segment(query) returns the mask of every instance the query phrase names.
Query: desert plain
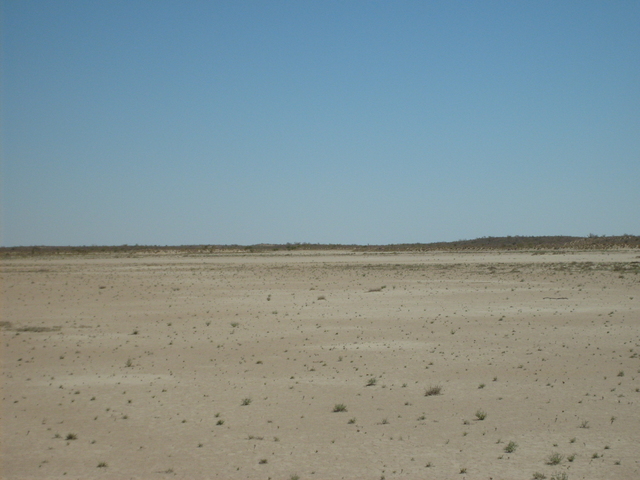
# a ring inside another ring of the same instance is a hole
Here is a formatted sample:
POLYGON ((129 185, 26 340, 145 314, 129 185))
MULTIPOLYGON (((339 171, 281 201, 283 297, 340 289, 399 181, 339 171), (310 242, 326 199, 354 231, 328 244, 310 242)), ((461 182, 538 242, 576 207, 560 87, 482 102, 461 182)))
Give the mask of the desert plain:
POLYGON ((369 253, 323 251, 189 255, 59 255, 3 259, 1 266, 1 477, 7 479, 373 479, 640 479, 640 250, 622 249, 609 251, 369 253))

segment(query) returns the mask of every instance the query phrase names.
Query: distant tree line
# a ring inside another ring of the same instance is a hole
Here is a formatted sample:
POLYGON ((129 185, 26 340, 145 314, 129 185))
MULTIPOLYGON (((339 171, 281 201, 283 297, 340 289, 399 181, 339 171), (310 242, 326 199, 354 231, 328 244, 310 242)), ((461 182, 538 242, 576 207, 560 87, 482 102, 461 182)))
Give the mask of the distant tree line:
POLYGON ((0 247, 0 257, 31 256, 106 254, 127 256, 165 254, 199 255, 233 253, 261 253, 291 251, 335 250, 357 252, 415 252, 438 251, 515 251, 532 250, 539 251, 616 249, 621 248, 640 248, 640 236, 631 235, 611 236, 600 236, 592 234, 586 237, 564 236, 523 236, 485 237, 469 240, 461 240, 450 242, 420 243, 379 245, 354 245, 301 243, 238 245, 194 245, 172 246, 131 245, 109 246, 30 246, 0 247))

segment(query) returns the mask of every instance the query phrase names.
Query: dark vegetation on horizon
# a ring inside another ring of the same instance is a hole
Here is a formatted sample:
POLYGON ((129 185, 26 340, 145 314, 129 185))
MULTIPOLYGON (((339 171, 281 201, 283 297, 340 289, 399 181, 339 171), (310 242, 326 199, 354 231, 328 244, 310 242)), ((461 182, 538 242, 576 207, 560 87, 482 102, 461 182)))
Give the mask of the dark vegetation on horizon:
POLYGON ((640 236, 631 235, 611 236, 590 235, 586 237, 562 236, 526 236, 484 237, 471 240, 463 240, 448 242, 378 245, 354 245, 301 243, 242 245, 205 245, 159 246, 128 245, 114 246, 34 246, 0 247, 0 256, 61 255, 86 254, 114 254, 131 255, 176 254, 195 255, 229 253, 265 253, 283 251, 298 251, 329 250, 359 252, 416 252, 439 251, 477 251, 488 250, 511 251, 533 250, 537 251, 584 250, 592 250, 622 248, 640 248, 640 236))

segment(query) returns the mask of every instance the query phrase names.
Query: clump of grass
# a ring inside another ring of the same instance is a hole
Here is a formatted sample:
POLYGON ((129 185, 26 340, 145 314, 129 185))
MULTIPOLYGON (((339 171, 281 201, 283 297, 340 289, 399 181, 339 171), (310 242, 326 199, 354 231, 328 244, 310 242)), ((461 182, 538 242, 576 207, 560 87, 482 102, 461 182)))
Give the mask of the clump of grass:
POLYGON ((589 428, 589 422, 586 420, 585 420, 581 422, 580 427, 581 428, 585 429, 589 428))
POLYGON ((268 462, 268 460, 264 458, 259 460, 259 464, 267 464, 268 462))
POLYGON ((567 459, 569 462, 573 462, 576 456, 575 452, 574 454, 569 455, 567 458, 567 459))
POLYGON ((377 383, 377 378, 373 377, 371 377, 367 382, 366 386, 375 386, 377 383))
POLYGON ((247 398, 242 399, 241 404, 241 406, 247 406, 251 404, 252 403, 252 399, 249 397, 245 397, 247 398))
POLYGON ((233 322, 232 321, 231 325, 234 329, 235 328, 239 326, 239 323, 237 322, 233 322))
POLYGON ((532 480, 543 480, 547 478, 543 473, 539 472, 534 472, 533 477, 532 475, 532 480))
POLYGON ((300 479, 299 475, 295 474, 294 474, 290 476, 289 480, 298 480, 300 479))
POLYGON ((430 386, 425 392, 425 396, 431 396, 440 395, 442 391, 442 387, 438 385, 434 386, 430 386))
POLYGON ((507 453, 513 453, 517 449, 518 445, 516 442, 512 441, 511 441, 504 447, 504 451, 507 453))
POLYGON ((624 370, 623 372, 622 370, 618 372, 617 376, 620 377, 624 377, 624 370))
POLYGON ((461 468, 459 473, 461 474, 465 474, 467 472, 467 468, 461 468))
POLYGON ((333 410, 334 413, 345 412, 347 411, 347 408, 345 404, 339 403, 341 404, 335 404, 333 410))
POLYGON ((568 474, 565 472, 555 472, 555 473, 551 475, 550 480, 568 480, 568 474))
POLYGON ((351 418, 348 422, 348 424, 355 424, 356 420, 356 418, 355 417, 351 418))
POLYGON ((547 462, 545 462, 549 465, 557 465, 561 463, 564 458, 564 456, 557 452, 553 452, 547 459, 547 462))
POLYGON ((483 383, 482 383, 478 385, 478 389, 483 389, 486 385, 483 383))
POLYGON ((106 462, 100 462, 97 466, 97 468, 106 468, 108 466, 106 462))
POLYGON ((131 368, 133 365, 132 359, 130 357, 126 362, 125 366, 128 368, 131 368))
POLYGON ((78 438, 76 433, 68 433, 66 437, 66 440, 76 440, 78 438))
POLYGON ((480 409, 476 411, 475 415, 477 419, 481 421, 485 419, 487 415, 488 414, 484 411, 480 409))
POLYGON ((225 421, 223 419, 219 419, 216 423, 217 426, 221 426, 224 425, 225 421))

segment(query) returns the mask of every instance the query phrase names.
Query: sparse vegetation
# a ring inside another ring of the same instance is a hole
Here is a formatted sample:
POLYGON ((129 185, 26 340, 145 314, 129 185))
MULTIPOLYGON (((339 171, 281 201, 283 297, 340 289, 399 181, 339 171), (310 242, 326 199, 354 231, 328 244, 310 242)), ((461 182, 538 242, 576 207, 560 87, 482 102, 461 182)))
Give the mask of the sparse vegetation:
POLYGON ((433 396, 440 395, 442 391, 442 387, 438 385, 434 385, 436 386, 430 386, 425 392, 425 396, 433 396))
POLYGON ((545 462, 549 465, 557 465, 561 463, 564 458, 564 456, 557 452, 553 452, 547 459, 547 462, 545 462))
MULTIPOLYGON (((637 322, 628 301, 640 275, 639 252, 594 253, 548 252, 502 255, 450 254, 443 263, 434 255, 359 254, 357 246, 336 256, 314 251, 302 258, 244 252, 194 257, 127 259, 124 268, 96 270, 94 261, 87 271, 79 258, 63 271, 64 258, 37 260, 6 266, 13 324, 2 331, 6 377, 23 388, 7 389, 2 407, 19 428, 13 448, 30 439, 42 447, 34 460, 43 477, 68 470, 68 476, 112 475, 130 466, 132 476, 158 475, 173 462, 161 449, 154 465, 116 461, 104 452, 149 420, 149 440, 167 435, 185 439, 182 446, 188 454, 229 459, 223 470, 214 464, 210 476, 292 478, 326 477, 325 460, 339 455, 369 478, 388 477, 496 478, 510 474, 539 479, 563 470, 576 479, 592 469, 625 479, 634 467, 629 453, 631 406, 637 403, 640 349, 633 334, 637 322), (89 451, 83 470, 56 462, 60 454, 76 458, 89 451), (61 333, 16 330, 27 325, 63 324, 61 333), (290 463, 282 457, 300 445, 311 461, 290 463), (382 296, 369 296, 367 288, 392 283, 382 296), (438 467, 425 472, 425 456, 440 459, 438 467), (624 281, 611 272, 617 262, 625 269, 624 281), (502 420, 504 415, 518 419, 518 429, 502 420), (468 474, 453 477, 465 464, 472 463, 468 474), (76 410, 91 428, 68 415, 76 410), (110 286, 99 297, 95 291, 101 282, 110 286), (73 442, 64 431, 76 432, 79 438, 73 442), (558 451, 559 464, 546 457, 558 451), (270 466, 255 466, 264 456, 270 466), (376 456, 368 459, 372 440, 376 456), (332 302, 316 301, 324 293, 332 302), (38 261, 50 272, 40 274, 38 261), (349 416, 328 415, 348 410, 349 416), (277 296, 266 301, 269 289, 277 296), (575 312, 592 311, 584 318, 575 312)), ((199 466, 180 460, 176 478, 197 476, 199 466)), ((128 449, 144 456, 152 445, 141 438, 128 449)), ((20 455, 12 463, 28 461, 20 455)))
POLYGON ((550 480, 568 480, 568 474, 565 472, 555 472, 555 473, 551 475, 550 480))
POLYGON ((504 447, 504 451, 507 453, 513 453, 517 449, 518 445, 516 442, 512 441, 511 441, 504 447))

